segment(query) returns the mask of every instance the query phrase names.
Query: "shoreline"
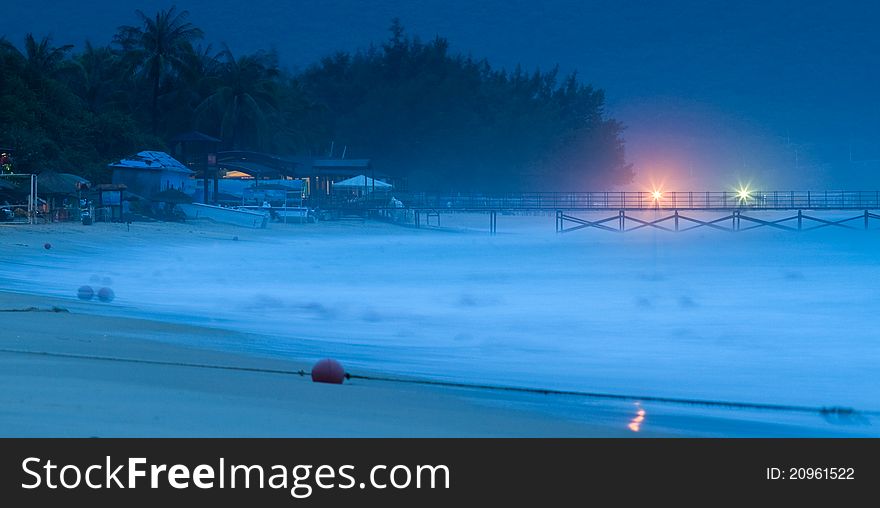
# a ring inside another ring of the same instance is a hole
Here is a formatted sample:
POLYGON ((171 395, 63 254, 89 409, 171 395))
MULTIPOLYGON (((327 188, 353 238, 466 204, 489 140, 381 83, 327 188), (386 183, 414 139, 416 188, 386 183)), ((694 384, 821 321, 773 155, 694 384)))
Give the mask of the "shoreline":
MULTIPOLYGON (((312 383, 309 377, 257 371, 309 371, 310 364, 295 359, 281 360, 178 346, 149 339, 156 333, 225 335, 229 338, 246 339, 246 335, 215 329, 130 318, 101 316, 74 312, 24 311, 2 313, 4 332, 0 347, 0 385, 7 387, 0 395, 0 435, 7 437, 200 437, 217 436, 240 437, 406 437, 625 436, 625 430, 547 417, 542 414, 479 403, 487 395, 399 383, 348 381, 341 386, 312 383), (161 363, 113 362, 83 358, 90 355, 161 363), (242 370, 195 368, 184 363, 234 367, 242 370), (12 353, 11 349, 38 354, 12 353), (45 352, 71 356, 40 355, 45 352)), ((0 291, 0 310, 63 307, 63 301, 0 291)))

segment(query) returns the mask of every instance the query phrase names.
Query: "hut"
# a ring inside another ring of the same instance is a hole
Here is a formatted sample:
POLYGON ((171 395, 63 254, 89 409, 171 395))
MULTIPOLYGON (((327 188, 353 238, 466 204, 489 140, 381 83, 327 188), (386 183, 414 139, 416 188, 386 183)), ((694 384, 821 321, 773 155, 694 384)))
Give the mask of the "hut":
POLYGON ((75 212, 79 210, 79 198, 82 189, 88 189, 90 182, 86 179, 74 174, 51 171, 43 171, 38 176, 38 187, 40 196, 44 198, 48 205, 52 220, 63 221, 78 218, 75 212))
POLYGON ((168 189, 174 189, 188 194, 194 186, 193 171, 165 152, 153 151, 143 151, 109 165, 113 169, 112 183, 116 185, 124 185, 127 190, 152 201, 154 195, 168 189))

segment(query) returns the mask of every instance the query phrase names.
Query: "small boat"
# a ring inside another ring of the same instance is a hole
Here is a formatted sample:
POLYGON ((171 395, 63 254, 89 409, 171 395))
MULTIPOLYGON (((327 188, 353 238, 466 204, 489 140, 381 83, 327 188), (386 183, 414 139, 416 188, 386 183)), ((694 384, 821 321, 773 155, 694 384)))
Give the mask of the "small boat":
POLYGON ((265 211, 257 211, 239 208, 234 208, 198 203, 193 203, 189 204, 181 203, 176 206, 185 214, 187 219, 206 219, 221 223, 254 228, 265 228, 269 219, 269 213, 265 211))

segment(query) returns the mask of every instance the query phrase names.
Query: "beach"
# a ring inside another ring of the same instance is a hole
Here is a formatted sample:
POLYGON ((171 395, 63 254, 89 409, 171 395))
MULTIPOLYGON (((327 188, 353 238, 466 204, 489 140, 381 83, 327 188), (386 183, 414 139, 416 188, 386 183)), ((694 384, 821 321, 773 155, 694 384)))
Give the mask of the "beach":
POLYGON ((744 232, 721 251, 713 234, 612 236, 600 231, 556 236, 552 216, 499 217, 499 236, 488 237, 486 216, 443 215, 440 227, 416 229, 372 221, 337 221, 248 229, 211 223, 55 224, 0 228, 0 317, 4 332, 0 339, 0 434, 7 436, 505 436, 613 437, 692 436, 877 436, 870 417, 830 418, 808 413, 641 401, 639 397, 875 410, 878 388, 872 373, 878 350, 867 303, 877 292, 868 281, 878 271, 871 253, 877 241, 860 231, 797 237, 790 233, 744 232), (338 358, 352 374, 391 379, 624 395, 613 399, 352 379, 341 386, 313 383, 306 373, 322 357, 338 358), (77 299, 78 287, 113 288, 113 302, 77 299), (792 248, 807 248, 810 258, 786 258, 792 248), (739 273, 717 271, 745 257, 739 273), (640 410, 646 414, 634 430, 631 425, 640 410))
POLYGON ((420 436, 563 436, 623 434, 622 430, 581 422, 548 419, 523 411, 492 408, 460 390, 446 390, 403 384, 382 384, 351 380, 343 386, 315 383, 307 376, 260 371, 309 371, 308 362, 283 361, 174 346, 153 340, 157 335, 218 337, 247 340, 238 334, 211 329, 151 321, 52 311, 53 300, 1 293, 0 308, 5 310, 34 308, 38 310, 2 313, 3 339, 0 343, 0 435, 23 437, 159 437, 420 436), (232 367, 251 370, 230 370, 192 366, 232 367))

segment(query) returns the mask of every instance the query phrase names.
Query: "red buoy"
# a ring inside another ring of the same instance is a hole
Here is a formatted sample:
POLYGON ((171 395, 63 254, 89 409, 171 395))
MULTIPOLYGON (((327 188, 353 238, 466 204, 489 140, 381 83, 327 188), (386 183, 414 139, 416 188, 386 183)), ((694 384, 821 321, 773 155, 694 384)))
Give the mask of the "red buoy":
POLYGON ((317 362, 313 367, 311 371, 311 375, 313 382, 329 383, 334 384, 342 384, 345 377, 345 371, 341 363, 333 359, 325 358, 317 362))
POLYGON ((51 249, 52 247, 52 245, 48 242, 44 244, 44 248, 47 250, 51 249))

